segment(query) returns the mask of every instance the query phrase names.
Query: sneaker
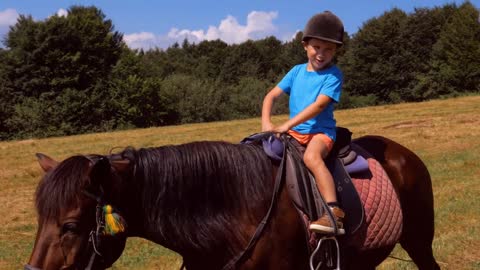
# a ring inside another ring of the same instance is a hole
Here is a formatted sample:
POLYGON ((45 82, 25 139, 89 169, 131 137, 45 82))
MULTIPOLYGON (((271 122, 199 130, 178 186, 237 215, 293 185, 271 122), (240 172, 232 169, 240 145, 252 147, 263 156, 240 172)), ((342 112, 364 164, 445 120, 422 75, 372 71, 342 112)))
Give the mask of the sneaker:
MULTIPOLYGON (((309 229, 314 232, 319 233, 334 233, 334 226, 331 222, 330 218, 327 212, 324 212, 323 216, 318 219, 310 224, 309 229)), ((339 235, 345 234, 345 231, 343 227, 343 220, 345 216, 345 214, 343 210, 338 207, 332 207, 334 208, 330 208, 330 210, 335 218, 337 226, 337 231, 339 235)))

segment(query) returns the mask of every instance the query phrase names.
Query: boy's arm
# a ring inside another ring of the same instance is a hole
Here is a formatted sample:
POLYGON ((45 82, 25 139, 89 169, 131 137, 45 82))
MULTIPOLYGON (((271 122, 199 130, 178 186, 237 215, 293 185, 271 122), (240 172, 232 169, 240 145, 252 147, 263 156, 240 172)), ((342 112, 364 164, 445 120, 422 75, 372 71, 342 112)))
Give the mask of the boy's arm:
POLYGON ((332 100, 330 97, 322 94, 320 94, 317 98, 315 102, 310 105, 294 117, 274 129, 275 132, 282 133, 286 132, 297 125, 302 123, 312 118, 322 112, 332 100))
POLYGON ((271 131, 275 128, 271 121, 271 113, 273 106, 275 100, 284 93, 282 89, 277 86, 276 86, 271 90, 268 92, 263 101, 262 112, 262 132, 271 131))

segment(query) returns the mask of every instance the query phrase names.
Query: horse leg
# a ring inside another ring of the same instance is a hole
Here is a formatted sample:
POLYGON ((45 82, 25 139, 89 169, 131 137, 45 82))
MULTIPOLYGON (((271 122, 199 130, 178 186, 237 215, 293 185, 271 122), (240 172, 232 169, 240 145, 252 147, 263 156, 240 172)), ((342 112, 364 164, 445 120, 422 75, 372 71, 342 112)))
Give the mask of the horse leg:
POLYGON ((434 223, 433 202, 433 198, 421 198, 425 196, 430 197, 426 194, 413 194, 409 199, 405 199, 401 202, 405 210, 403 211, 404 219, 402 237, 400 241, 401 246, 404 248, 420 270, 427 270, 440 269, 433 255, 432 244, 434 236, 434 223))
POLYGON ((440 268, 434 258, 432 248, 429 246, 422 245, 421 243, 415 244, 416 243, 408 244, 403 244, 402 242, 402 247, 406 250, 409 255, 418 267, 419 270, 439 270, 440 268))
POLYGON ((375 249, 360 251, 355 248, 348 248, 344 249, 342 261, 342 269, 355 270, 374 270, 378 265, 384 261, 391 252, 395 246, 388 246, 384 247, 375 249))
POLYGON ((434 236, 434 201, 431 180, 428 170, 420 160, 415 174, 409 174, 412 179, 406 178, 405 180, 407 184, 401 187, 400 192, 400 200, 402 205, 403 221, 403 227, 402 236, 400 240, 400 245, 404 248, 420 270, 427 270, 440 269, 433 255, 432 244, 434 236))

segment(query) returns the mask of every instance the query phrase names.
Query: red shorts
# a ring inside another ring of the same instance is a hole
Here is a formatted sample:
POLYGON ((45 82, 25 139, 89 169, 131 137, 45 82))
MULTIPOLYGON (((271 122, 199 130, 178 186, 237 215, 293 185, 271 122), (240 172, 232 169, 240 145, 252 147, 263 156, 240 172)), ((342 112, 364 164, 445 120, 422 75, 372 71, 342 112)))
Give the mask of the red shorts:
POLYGON ((302 134, 298 132, 293 130, 289 130, 288 133, 290 135, 297 140, 300 144, 304 145, 308 145, 308 144, 312 139, 313 137, 320 136, 321 140, 324 142, 327 147, 328 151, 330 152, 333 147, 334 141, 329 137, 323 133, 307 134, 302 134))

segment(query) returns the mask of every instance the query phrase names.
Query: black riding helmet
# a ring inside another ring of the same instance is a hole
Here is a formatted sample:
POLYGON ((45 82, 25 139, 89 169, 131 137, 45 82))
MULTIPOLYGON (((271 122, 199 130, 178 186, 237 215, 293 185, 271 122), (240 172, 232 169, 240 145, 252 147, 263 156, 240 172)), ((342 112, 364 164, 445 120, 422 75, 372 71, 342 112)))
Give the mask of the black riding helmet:
POLYGON ((335 15, 329 11, 324 11, 313 16, 307 23, 304 30, 303 35, 302 42, 310 38, 315 38, 335 43, 339 46, 343 46, 343 41, 344 29, 342 21, 335 15))

